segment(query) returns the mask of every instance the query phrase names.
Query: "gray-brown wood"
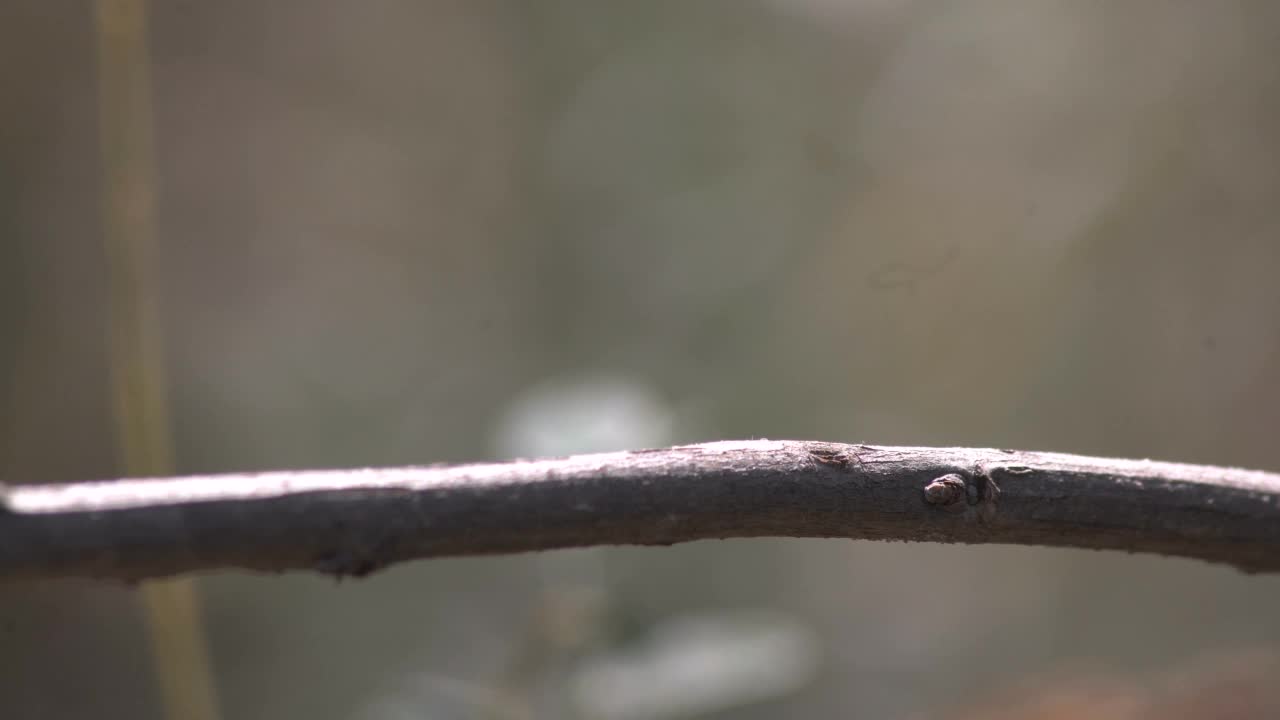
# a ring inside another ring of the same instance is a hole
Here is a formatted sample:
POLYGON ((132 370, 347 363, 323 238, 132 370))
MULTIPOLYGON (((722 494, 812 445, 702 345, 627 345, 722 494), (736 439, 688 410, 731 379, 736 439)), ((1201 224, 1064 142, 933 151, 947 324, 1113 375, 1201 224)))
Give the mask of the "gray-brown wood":
POLYGON ((762 440, 490 464, 201 476, 9 487, 0 494, 0 578, 83 576, 129 580, 230 568, 264 571, 307 569, 337 575, 363 575, 396 562, 420 558, 519 552, 596 545, 663 545, 699 539, 774 536, 1061 546, 1154 553, 1226 563, 1250 572, 1280 570, 1280 474, 1219 467, 982 449, 937 449, 762 440))

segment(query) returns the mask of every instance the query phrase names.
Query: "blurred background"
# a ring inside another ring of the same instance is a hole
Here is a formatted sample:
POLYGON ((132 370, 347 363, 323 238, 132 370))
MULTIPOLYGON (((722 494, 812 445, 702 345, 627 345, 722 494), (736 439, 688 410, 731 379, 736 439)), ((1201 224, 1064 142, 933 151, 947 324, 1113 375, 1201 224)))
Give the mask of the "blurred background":
MULTIPOLYGON (((174 454, 181 473, 456 462, 756 437, 1023 448, 1280 469, 1280 6, 1263 0, 1208 3, 870 0, 559 0, 153 1, 148 18, 156 177, 157 271, 174 454)), ((1189 561, 1083 551, 776 539, 409 563, 358 581, 220 572, 197 579, 221 715, 251 719, 564 718, 590 720, 717 718, 1280 718, 1280 580, 1189 561)), ((95 21, 90 3, 6 0, 0 25, 0 482, 23 483, 108 478, 123 472, 112 412, 95 21)), ((0 586, 0 714, 15 718, 163 718, 135 588, 62 580, 0 586)))

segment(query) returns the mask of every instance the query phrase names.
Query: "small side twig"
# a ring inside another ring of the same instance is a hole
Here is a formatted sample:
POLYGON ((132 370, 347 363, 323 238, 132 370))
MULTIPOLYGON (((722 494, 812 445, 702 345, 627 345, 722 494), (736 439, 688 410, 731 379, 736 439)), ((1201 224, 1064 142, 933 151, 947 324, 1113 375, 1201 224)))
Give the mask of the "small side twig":
POLYGON ((270 571, 309 569, 338 576, 363 575, 393 563, 419 558, 518 552, 610 544, 664 545, 708 538, 776 536, 1037 545, 1165 554, 1229 564, 1249 572, 1280 571, 1280 475, 1232 468, 996 450, 883 447, 796 441, 745 441, 531 461, 368 470, 335 470, 123 480, 48 486, 12 486, 0 494, 0 578, 87 576, 131 580, 224 568, 270 571))

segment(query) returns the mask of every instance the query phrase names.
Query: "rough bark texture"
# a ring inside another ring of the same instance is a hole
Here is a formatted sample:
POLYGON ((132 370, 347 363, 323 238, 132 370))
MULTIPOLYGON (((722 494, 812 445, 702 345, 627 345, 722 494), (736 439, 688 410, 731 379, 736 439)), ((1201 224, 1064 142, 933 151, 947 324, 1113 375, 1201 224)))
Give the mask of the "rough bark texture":
POLYGON ((708 538, 779 536, 1060 546, 1166 554, 1229 564, 1250 572, 1280 570, 1280 475, 1231 468, 983 449, 936 449, 761 440, 492 464, 360 470, 335 470, 107 481, 66 485, 8 487, 0 497, 0 578, 84 576, 130 580, 227 568, 269 571, 308 569, 335 575, 364 575, 393 563, 419 558, 518 552, 593 545, 663 545, 708 538))

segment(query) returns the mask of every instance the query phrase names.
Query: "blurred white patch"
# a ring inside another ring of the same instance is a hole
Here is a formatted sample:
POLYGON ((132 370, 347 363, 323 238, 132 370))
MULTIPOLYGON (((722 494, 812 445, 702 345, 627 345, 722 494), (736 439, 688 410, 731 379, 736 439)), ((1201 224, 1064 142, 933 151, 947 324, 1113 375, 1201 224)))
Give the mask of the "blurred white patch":
POLYGON ((738 707, 790 694, 812 681, 821 660, 818 637, 808 626, 791 617, 772 613, 746 611, 708 616, 684 617, 659 625, 641 646, 593 659, 578 670, 570 679, 573 700, 582 715, 603 720, 649 720, 691 717, 738 707))
POLYGON ((527 704, 519 699, 507 697, 491 688, 444 674, 423 671, 408 674, 393 686, 386 689, 381 696, 358 710, 354 716, 357 720, 420 720, 424 718, 469 718, 479 716, 505 720, 526 720, 531 716, 527 704))
POLYGON ((834 22, 860 20, 869 21, 909 10, 913 0, 766 0, 766 4, 774 7, 776 11, 784 14, 807 18, 821 22, 834 22))
POLYGON ((531 387, 512 401, 496 424, 493 443, 498 457, 543 457, 595 452, 604 452, 670 445, 674 420, 670 407, 651 386, 627 376, 598 374, 548 380, 531 387))

